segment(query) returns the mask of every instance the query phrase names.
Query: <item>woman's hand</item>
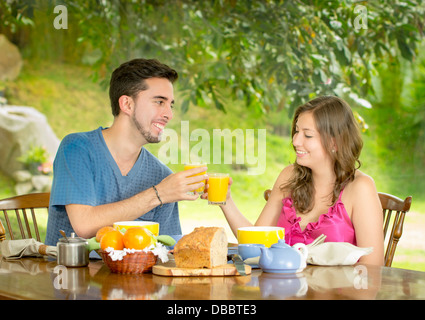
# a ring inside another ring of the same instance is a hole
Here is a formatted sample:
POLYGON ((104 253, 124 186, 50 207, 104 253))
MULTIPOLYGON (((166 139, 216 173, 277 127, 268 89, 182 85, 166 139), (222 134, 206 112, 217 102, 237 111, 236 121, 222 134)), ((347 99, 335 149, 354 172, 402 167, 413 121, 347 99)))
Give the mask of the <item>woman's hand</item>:
MULTIPOLYGON (((233 179, 230 177, 229 176, 228 189, 226 197, 226 203, 230 198, 231 200, 231 186, 233 182, 233 179)), ((201 196, 201 199, 207 200, 208 196, 208 186, 209 188, 208 179, 205 186, 204 192, 201 196)))

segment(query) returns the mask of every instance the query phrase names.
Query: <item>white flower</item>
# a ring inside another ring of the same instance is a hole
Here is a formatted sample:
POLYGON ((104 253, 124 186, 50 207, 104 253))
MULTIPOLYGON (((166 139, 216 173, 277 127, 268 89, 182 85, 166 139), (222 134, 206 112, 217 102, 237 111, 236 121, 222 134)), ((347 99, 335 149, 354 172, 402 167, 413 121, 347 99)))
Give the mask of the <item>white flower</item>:
POLYGON ((129 254, 137 252, 142 252, 142 251, 146 253, 151 252, 160 259, 162 263, 164 263, 168 261, 168 249, 162 244, 158 242, 157 241, 156 245, 152 245, 142 250, 131 249, 125 248, 122 250, 115 250, 111 247, 106 248, 105 250, 109 255, 113 261, 118 261, 122 260, 124 256, 128 253, 129 254))
POLYGON ((109 247, 104 250, 107 252, 108 252, 110 257, 111 257, 112 261, 119 261, 123 259, 123 258, 127 253, 126 251, 122 250, 115 250, 111 247, 109 247))
POLYGON ((168 257, 168 249, 162 244, 158 242, 157 242, 156 246, 151 246, 152 249, 151 250, 161 261, 163 263, 167 262, 169 260, 168 257))

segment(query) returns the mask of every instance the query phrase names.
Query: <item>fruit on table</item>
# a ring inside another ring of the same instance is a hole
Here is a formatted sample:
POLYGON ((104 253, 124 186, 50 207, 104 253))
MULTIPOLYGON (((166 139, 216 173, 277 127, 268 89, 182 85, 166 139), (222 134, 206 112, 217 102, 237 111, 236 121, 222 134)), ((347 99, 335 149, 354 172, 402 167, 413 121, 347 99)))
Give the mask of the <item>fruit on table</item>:
POLYGON ((123 237, 124 247, 129 249, 142 250, 151 245, 157 239, 154 239, 153 235, 150 231, 145 228, 141 227, 134 227, 130 228, 125 232, 123 237))
POLYGON ((156 236, 148 229, 141 227, 133 227, 126 230, 120 231, 110 226, 106 226, 101 228, 97 231, 96 236, 88 240, 90 250, 96 250, 100 248, 103 250, 111 246, 114 250, 122 250, 125 248, 138 250, 142 250, 152 245, 156 245, 159 242, 166 246, 172 246, 177 242, 171 236, 165 235, 156 236), (109 235, 102 241, 105 235, 109 235))
POLYGON ((106 226, 101 228, 97 231, 96 236, 96 241, 99 242, 101 241, 101 239, 106 232, 107 234, 107 232, 115 230, 112 226, 106 226))
POLYGON ((114 230, 106 232, 101 239, 100 244, 101 249, 104 250, 109 247, 111 247, 115 250, 123 250, 124 246, 123 238, 123 234, 119 231, 114 229, 114 230))

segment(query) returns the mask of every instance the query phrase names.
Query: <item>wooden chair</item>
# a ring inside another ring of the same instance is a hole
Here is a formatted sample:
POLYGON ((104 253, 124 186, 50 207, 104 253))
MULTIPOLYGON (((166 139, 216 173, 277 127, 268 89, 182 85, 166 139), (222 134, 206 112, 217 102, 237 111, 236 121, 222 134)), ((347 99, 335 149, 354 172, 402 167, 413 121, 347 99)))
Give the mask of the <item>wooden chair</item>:
MULTIPOLYGON (((14 212, 16 214, 16 218, 22 239, 33 238, 31 231, 32 228, 35 233, 35 239, 40 242, 41 242, 36 216, 36 209, 43 208, 48 209, 49 205, 50 193, 34 193, 30 194, 27 194, 0 200, 0 212, 3 212, 4 218, 7 228, 7 233, 12 241, 15 237, 13 229, 18 229, 14 227, 8 215, 14 212), (21 217, 23 217, 23 223, 21 218, 21 217)), ((0 241, 6 240, 6 231, 0 218, 0 241)))
POLYGON ((384 221, 384 237, 386 237, 388 228, 391 220, 392 226, 391 231, 388 237, 387 246, 385 254, 385 266, 391 267, 397 245, 402 235, 405 216, 410 209, 413 197, 409 196, 404 200, 392 195, 384 193, 378 193, 381 203, 383 209, 384 221), (392 214, 394 214, 394 218, 392 219, 392 214))
MULTIPOLYGON (((383 210, 384 224, 383 229, 385 239, 387 237, 387 233, 389 225, 392 223, 391 231, 388 236, 388 239, 385 254, 385 266, 391 267, 392 263, 395 253, 397 245, 402 235, 405 216, 410 209, 412 201, 412 197, 408 196, 405 200, 403 200, 393 195, 379 192, 378 194, 383 210), (395 215, 392 217, 393 213, 395 215)), ((266 201, 269 199, 271 192, 270 188, 264 191, 264 197, 266 201)))

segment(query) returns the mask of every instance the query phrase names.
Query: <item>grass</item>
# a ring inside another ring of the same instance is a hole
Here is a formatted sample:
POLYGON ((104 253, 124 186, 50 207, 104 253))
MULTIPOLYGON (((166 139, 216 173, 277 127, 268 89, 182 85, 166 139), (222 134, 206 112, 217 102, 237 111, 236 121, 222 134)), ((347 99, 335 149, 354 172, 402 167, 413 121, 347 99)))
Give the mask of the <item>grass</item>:
POLYGON ((112 116, 108 107, 108 97, 107 92, 101 88, 97 84, 90 81, 90 70, 84 67, 64 65, 59 65, 43 62, 31 62, 25 61, 23 72, 17 80, 7 85, 7 96, 10 104, 32 106, 47 116, 50 125, 57 136, 61 139, 67 134, 72 132, 92 130, 97 125, 109 126, 112 122, 112 116))
MULTIPOLYGON (((26 61, 20 77, 12 83, 8 83, 6 94, 10 104, 32 106, 46 115, 50 125, 60 140, 67 134, 72 132, 92 130, 100 126, 108 126, 112 123, 107 92, 89 79, 91 74, 88 68, 63 64, 57 65, 40 62, 36 63, 26 61)), ((247 112, 246 108, 237 101, 226 102, 228 112, 224 114, 214 109, 204 109, 192 107, 186 115, 178 111, 179 97, 176 89, 176 111, 169 128, 175 130, 179 138, 178 145, 182 145, 181 134, 182 121, 189 121, 189 130, 204 129, 212 136, 212 129, 241 129, 246 139, 248 129, 255 129, 254 134, 258 138, 257 129, 267 129, 265 158, 266 164, 264 175, 247 175, 246 165, 225 164, 221 163, 209 165, 209 172, 220 171, 229 172, 234 181, 232 194, 241 211, 250 221, 255 222, 264 205, 263 193, 265 189, 271 188, 278 174, 294 158, 290 145, 290 138, 273 132, 288 132, 290 121, 284 111, 265 116, 247 112)), ((397 194, 404 196, 411 192, 414 196, 412 211, 419 212, 425 215, 425 198, 418 189, 412 187, 408 189, 389 183, 397 179, 408 185, 409 179, 381 172, 394 172, 393 168, 379 160, 380 150, 372 130, 364 136, 365 147, 362 156, 362 170, 374 178, 379 191, 397 194)), ((218 223, 228 228, 226 220, 218 207, 207 205, 206 201, 199 200, 194 202, 183 202, 179 203, 182 224, 190 220, 200 224, 211 223, 218 223)), ((425 271, 424 252, 403 247, 400 241, 394 265, 398 267, 425 271)), ((14 195, 12 180, 0 173, 0 197, 4 198, 14 195)), ((156 155, 166 142, 146 147, 156 155)), ((173 171, 182 170, 183 164, 168 164, 173 171)), ((189 141, 190 150, 197 145, 198 141, 189 141)), ((236 146, 234 140, 232 146, 235 151, 236 146)), ((254 144, 258 148, 258 140, 254 144)))
POLYGON ((393 262, 392 267, 412 270, 421 271, 425 272, 425 255, 423 250, 415 249, 414 250, 401 247, 397 249, 393 262))
POLYGON ((11 196, 14 195, 14 183, 13 179, 7 176, 2 172, 0 170, 0 199, 6 198, 11 196))

